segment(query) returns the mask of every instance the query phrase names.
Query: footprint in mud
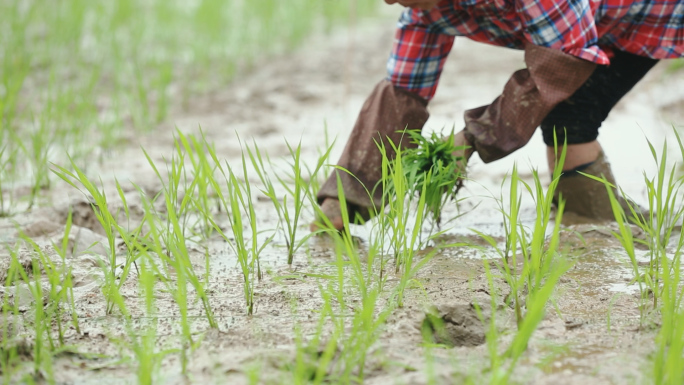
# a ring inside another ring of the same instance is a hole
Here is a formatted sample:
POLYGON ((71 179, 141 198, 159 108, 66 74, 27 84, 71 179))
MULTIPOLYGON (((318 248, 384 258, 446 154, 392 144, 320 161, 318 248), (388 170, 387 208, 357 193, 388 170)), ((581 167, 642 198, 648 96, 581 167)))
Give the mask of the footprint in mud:
POLYGON ((481 320, 475 307, 472 303, 463 303, 465 304, 440 305, 433 308, 430 312, 426 313, 421 325, 421 330, 424 340, 446 345, 451 347, 464 346, 477 346, 485 343, 485 331, 484 324, 489 323, 489 310, 485 307, 480 308, 483 319, 481 320))

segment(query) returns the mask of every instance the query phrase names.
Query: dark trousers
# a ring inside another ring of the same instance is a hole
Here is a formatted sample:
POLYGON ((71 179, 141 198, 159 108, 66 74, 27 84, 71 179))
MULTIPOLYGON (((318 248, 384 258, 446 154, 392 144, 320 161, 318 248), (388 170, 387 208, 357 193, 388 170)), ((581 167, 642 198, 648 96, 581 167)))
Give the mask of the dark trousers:
POLYGON ((568 144, 579 144, 586 143, 596 140, 599 128, 611 110, 624 95, 631 90, 634 86, 658 61, 653 59, 623 52, 616 51, 609 66, 598 66, 586 82, 570 97, 556 106, 541 123, 544 141, 547 146, 554 146, 554 130, 559 144, 563 143, 566 138, 568 144))

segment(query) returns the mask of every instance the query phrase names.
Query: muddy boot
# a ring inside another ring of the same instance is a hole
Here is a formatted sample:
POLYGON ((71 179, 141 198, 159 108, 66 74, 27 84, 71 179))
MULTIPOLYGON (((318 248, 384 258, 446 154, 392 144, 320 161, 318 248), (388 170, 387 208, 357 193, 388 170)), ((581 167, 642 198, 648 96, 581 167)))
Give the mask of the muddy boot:
MULTIPOLYGON (((571 222, 598 222, 611 221, 615 219, 608 193, 604 184, 582 175, 578 171, 591 175, 604 178, 612 184, 616 185, 615 179, 612 173, 610 165, 607 161, 602 150, 596 160, 585 167, 564 173, 561 177, 554 195, 554 202, 557 203, 560 195, 565 199, 564 215, 569 213, 571 222)), ((627 201, 619 193, 616 188, 612 190, 628 218, 633 217, 627 201)), ((631 201, 632 206, 640 216, 648 212, 631 201)))
MULTIPOLYGON (((339 176, 342 185, 351 223, 362 222, 371 218, 377 210, 381 209, 383 191, 379 185, 382 175, 382 163, 383 155, 378 146, 384 146, 388 158, 393 159, 395 155, 391 143, 401 148, 407 148, 415 146, 403 132, 405 130, 421 130, 428 118, 427 103, 424 99, 400 88, 394 87, 388 80, 383 80, 375 88, 364 104, 343 152, 337 164, 350 172, 345 172, 337 170, 330 175, 319 191, 317 197, 322 212, 330 221, 335 229, 341 230, 343 226, 338 198, 338 190, 337 177, 339 176)), ((318 218, 310 227, 312 231, 326 227, 322 219, 318 218)))

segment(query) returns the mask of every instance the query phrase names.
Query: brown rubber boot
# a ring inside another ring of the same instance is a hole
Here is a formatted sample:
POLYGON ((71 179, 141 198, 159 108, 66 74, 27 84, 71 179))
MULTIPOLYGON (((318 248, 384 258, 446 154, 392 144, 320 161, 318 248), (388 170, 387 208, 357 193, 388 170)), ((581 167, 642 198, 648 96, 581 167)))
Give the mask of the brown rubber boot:
MULTIPOLYGON (((404 133, 403 130, 421 130, 428 118, 427 101, 416 95, 394 86, 388 80, 383 80, 374 89, 364 104, 337 165, 350 172, 334 171, 324 183, 317 195, 322 214, 328 218, 335 229, 342 230, 343 225, 338 198, 337 176, 339 175, 348 209, 349 219, 352 223, 370 219, 375 211, 381 209, 383 191, 378 185, 382 177, 382 154, 378 145, 383 145, 388 158, 393 159, 395 155, 392 145, 402 148, 416 147, 404 133)), ((312 232, 325 227, 320 218, 309 225, 312 232)))
MULTIPOLYGON (((608 193, 604 184, 575 172, 562 175, 554 195, 554 202, 558 202, 559 195, 565 199, 564 215, 569 214, 573 222, 600 222, 611 221, 615 219, 608 193)), ((610 183, 616 186, 616 182, 609 163, 606 159, 602 150, 596 160, 585 169, 581 170, 583 173, 599 177, 603 177, 610 183)), ((612 189, 628 219, 633 217, 627 201, 619 193, 616 189, 612 189)), ((635 203, 630 202, 637 214, 643 215, 648 213, 635 203)))

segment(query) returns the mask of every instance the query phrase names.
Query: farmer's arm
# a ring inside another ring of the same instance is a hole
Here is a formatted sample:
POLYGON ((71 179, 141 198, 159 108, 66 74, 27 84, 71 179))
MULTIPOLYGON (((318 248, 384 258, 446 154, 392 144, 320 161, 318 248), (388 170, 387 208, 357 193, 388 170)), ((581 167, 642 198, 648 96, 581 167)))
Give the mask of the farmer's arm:
POLYGON ((515 72, 505 86, 502 94, 489 105, 466 111, 464 115, 466 137, 484 162, 490 162, 501 158, 524 146, 529 140, 538 126, 550 111, 559 103, 571 96, 588 78, 595 68, 595 64, 575 57, 554 49, 528 44, 525 49, 525 60, 527 68, 515 72))
POLYGON ((489 105, 467 111, 464 116, 466 137, 486 163, 502 158, 526 144, 542 120, 557 104, 571 96, 589 77, 597 64, 608 64, 608 57, 597 45, 597 36, 589 3, 581 1, 517 0, 516 6, 525 31, 525 38, 528 42, 525 47, 525 60, 527 68, 514 73, 506 85, 502 94, 489 105))
MULTIPOLYGON (((414 146, 403 133, 404 129, 421 130, 428 117, 427 104, 434 94, 443 65, 452 46, 454 37, 446 34, 421 11, 412 9, 406 9, 399 20, 392 52, 388 61, 388 76, 377 85, 364 104, 338 163, 339 167, 349 171, 333 173, 322 186, 317 195, 319 203, 338 198, 337 177, 341 180, 351 217, 358 214, 367 219, 374 209, 382 206, 382 188, 377 188, 382 176, 382 154, 378 148, 379 144, 383 146, 389 159, 394 157, 393 145, 405 148, 414 146)), ((340 210, 323 205, 323 210, 330 219, 340 215, 335 212, 340 210)))
POLYGON ((407 8, 402 14, 398 22, 393 48, 387 64, 388 80, 395 86, 419 96, 427 101, 431 100, 434 96, 445 61, 452 48, 455 35, 447 34, 440 26, 444 24, 437 20, 431 20, 430 13, 407 8))

